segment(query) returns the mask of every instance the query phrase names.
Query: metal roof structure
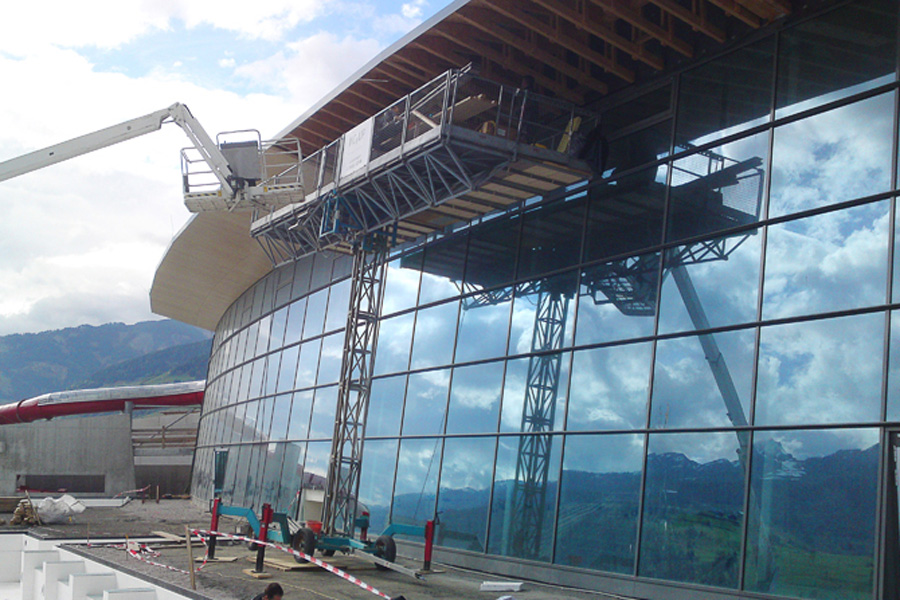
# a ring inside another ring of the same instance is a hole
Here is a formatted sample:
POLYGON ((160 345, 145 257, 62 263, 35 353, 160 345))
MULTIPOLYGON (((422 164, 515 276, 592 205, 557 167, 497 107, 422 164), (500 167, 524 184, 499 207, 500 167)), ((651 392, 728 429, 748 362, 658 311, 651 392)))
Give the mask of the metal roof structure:
MULTIPOLYGON (((534 82, 535 92, 579 106, 592 106, 608 94, 682 68, 703 56, 752 35, 758 28, 797 11, 802 3, 790 0, 457 0, 374 58, 279 134, 299 138, 304 157, 320 151, 371 119, 400 98, 415 92, 448 70, 467 68, 477 75, 509 87, 519 87, 526 76, 534 82)), ((233 300, 271 269, 273 252, 251 237, 249 215, 233 213, 195 214, 172 242, 157 271, 150 294, 153 312, 212 330, 233 300)), ((475 210, 472 218, 485 211, 475 210)), ((423 234, 436 228, 430 225, 423 234)))

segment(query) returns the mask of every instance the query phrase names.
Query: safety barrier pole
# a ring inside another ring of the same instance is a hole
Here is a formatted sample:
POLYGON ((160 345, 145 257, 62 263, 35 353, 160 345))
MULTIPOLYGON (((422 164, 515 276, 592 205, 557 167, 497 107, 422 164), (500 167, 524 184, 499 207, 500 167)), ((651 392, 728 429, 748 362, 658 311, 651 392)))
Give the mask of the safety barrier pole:
MULTIPOLYGON (((219 511, 219 507, 222 500, 218 497, 214 499, 212 507, 212 514, 210 527, 210 531, 214 532, 218 531, 219 511)), ((215 559, 216 541, 216 537, 214 534, 209 536, 208 547, 208 558, 213 560, 215 559)))
POLYGON ((425 541, 424 558, 423 571, 431 571, 431 565, 433 549, 434 529, 435 525, 433 520, 428 520, 425 525, 425 541))
POLYGON ((264 573, 264 560, 266 544, 268 538, 267 534, 269 525, 272 520, 274 511, 267 502, 262 508, 262 518, 259 535, 259 540, 264 543, 258 544, 257 556, 256 559, 255 573, 264 573))

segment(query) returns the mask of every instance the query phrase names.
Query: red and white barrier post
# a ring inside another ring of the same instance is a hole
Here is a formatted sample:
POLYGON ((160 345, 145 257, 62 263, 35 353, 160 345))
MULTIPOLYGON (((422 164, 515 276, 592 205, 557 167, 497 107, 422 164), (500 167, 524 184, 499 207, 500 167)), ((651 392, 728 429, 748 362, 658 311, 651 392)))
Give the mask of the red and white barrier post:
MULTIPOLYGON (((219 507, 221 502, 220 498, 215 498, 213 501, 211 522, 209 531, 214 532, 218 531, 219 511, 219 507)), ((216 540, 216 534, 210 534, 208 542, 208 547, 207 558, 215 560, 216 540)))
POLYGON ((424 556, 423 571, 430 571, 432 558, 435 522, 432 520, 428 520, 425 525, 425 541, 424 556))
POLYGON ((268 538, 267 534, 269 525, 272 520, 274 512, 270 504, 267 503, 262 506, 262 518, 258 540, 263 543, 258 544, 256 563, 254 573, 264 573, 264 562, 265 550, 268 538))

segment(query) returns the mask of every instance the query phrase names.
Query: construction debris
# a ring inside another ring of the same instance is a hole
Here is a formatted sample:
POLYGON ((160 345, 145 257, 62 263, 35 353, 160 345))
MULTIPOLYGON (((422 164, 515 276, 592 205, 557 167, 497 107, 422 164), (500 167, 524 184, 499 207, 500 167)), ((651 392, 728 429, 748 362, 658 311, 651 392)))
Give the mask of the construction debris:
POLYGON ((13 525, 21 525, 32 526, 38 523, 38 520, 36 512, 30 501, 26 499, 21 499, 13 512, 13 517, 8 524, 13 525))

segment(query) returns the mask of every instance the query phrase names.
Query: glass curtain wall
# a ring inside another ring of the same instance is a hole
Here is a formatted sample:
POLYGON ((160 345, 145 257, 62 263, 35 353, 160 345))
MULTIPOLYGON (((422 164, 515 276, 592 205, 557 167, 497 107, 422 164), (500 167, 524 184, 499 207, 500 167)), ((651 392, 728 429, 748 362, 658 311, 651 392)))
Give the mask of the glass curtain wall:
MULTIPOLYGON (((839 4, 676 75, 648 91, 639 111, 612 106, 603 114, 610 152, 601 174, 588 183, 393 252, 388 268, 365 440, 360 495, 376 529, 390 522, 422 524, 439 512, 438 545, 455 551, 515 558, 533 563, 783 597, 860 599, 874 597, 882 428, 900 419, 900 318, 895 318, 897 150, 897 3, 893 0, 862 0, 839 4)), ((317 255, 280 268, 249 290, 225 314, 216 334, 194 475, 195 495, 212 495, 213 450, 228 449, 224 499, 247 506, 269 502, 286 511, 301 486, 321 486, 325 477, 349 288, 347 259, 317 255)))

